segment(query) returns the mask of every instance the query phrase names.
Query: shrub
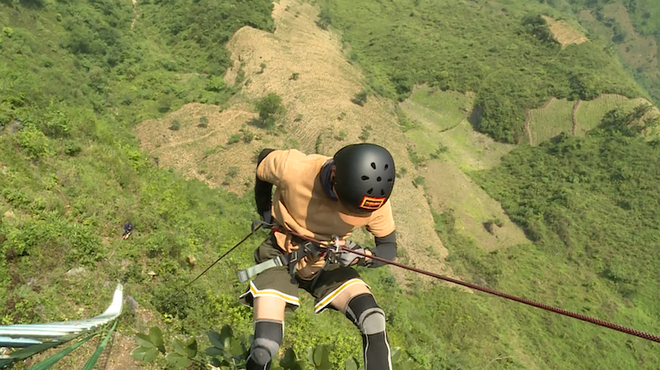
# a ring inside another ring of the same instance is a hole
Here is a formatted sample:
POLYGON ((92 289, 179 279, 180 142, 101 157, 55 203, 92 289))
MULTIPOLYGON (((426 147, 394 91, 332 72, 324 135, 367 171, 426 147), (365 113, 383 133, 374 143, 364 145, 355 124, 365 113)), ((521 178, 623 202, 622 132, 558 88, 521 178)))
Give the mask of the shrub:
POLYGON ((217 92, 219 92, 225 90, 226 86, 224 79, 220 76, 213 76, 208 79, 205 89, 208 91, 217 92))
POLYGON ((342 129, 333 137, 338 141, 342 141, 346 139, 347 135, 347 131, 342 129))
POLYGON ((249 144, 255 137, 255 135, 247 129, 243 129, 242 132, 243 134, 242 139, 244 143, 249 144))
POLYGON ((158 100, 158 111, 162 113, 165 113, 169 111, 173 102, 173 98, 172 97, 167 95, 162 95, 158 100))
POLYGON ((80 144, 77 141, 73 140, 66 140, 64 143, 64 150, 65 154, 71 156, 75 156, 79 153, 81 152, 82 148, 80 144))
POLYGON ((235 133, 237 134, 232 134, 229 138, 227 143, 230 144, 234 144, 240 141, 242 136, 240 133, 235 133))
POLYGON ((30 159, 37 159, 51 154, 51 146, 48 137, 41 131, 34 127, 28 127, 16 134, 16 140, 17 142, 30 159))
POLYGON ((286 110, 282 104, 280 96, 274 93, 271 93, 266 96, 255 103, 255 106, 258 111, 260 120, 264 127, 269 128, 269 129, 274 127, 276 120, 286 112, 286 110))
POLYGON ((176 119, 175 119, 171 121, 171 125, 170 125, 169 129, 175 131, 179 130, 181 126, 180 121, 176 119))
POLYGON ((320 28, 327 31, 328 27, 332 24, 332 18, 333 18, 332 14, 330 10, 327 6, 323 6, 319 13, 318 18, 316 22, 316 25, 320 28))
POLYGON ((362 128, 362 131, 359 137, 359 139, 363 141, 367 141, 370 136, 370 131, 371 127, 369 126, 362 128))
POLYGON ((200 117, 198 127, 203 128, 207 128, 208 126, 208 117, 204 116, 202 117, 200 117))
POLYGON ((354 104, 361 106, 365 105, 367 101, 368 94, 366 90, 362 90, 362 91, 356 94, 351 100, 354 104))

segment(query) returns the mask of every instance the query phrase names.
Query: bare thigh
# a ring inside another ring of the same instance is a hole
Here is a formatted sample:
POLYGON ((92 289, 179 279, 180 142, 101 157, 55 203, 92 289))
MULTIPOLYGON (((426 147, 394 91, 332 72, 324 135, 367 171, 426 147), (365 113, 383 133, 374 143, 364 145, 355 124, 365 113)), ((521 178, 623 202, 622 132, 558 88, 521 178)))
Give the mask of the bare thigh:
POLYGON ((254 317, 255 321, 267 319, 268 320, 284 321, 285 308, 287 303, 282 299, 277 297, 269 296, 262 296, 254 299, 253 308, 254 306, 254 317))
POLYGON ((368 287, 364 284, 353 284, 347 288, 330 303, 330 305, 339 311, 345 314, 347 306, 351 299, 356 296, 362 294, 367 293, 371 293, 368 287))

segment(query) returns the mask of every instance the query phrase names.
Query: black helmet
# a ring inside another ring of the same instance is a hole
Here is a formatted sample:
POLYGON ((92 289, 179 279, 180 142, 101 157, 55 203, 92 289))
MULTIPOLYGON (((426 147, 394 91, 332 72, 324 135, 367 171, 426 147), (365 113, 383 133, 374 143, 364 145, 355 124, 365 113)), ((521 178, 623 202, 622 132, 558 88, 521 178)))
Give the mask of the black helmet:
POLYGON ((381 207, 391 195, 395 179, 395 171, 394 160, 386 148, 373 144, 364 143, 360 144, 349 145, 341 149, 334 155, 335 175, 333 183, 337 196, 342 204, 350 211, 357 213, 373 212, 381 207))

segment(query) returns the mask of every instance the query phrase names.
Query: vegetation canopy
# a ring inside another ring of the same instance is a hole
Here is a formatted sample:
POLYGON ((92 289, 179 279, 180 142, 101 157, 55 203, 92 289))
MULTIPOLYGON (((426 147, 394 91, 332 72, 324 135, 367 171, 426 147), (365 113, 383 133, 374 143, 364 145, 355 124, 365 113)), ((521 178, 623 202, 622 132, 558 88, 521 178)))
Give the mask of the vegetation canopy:
POLYGON ((575 99, 591 99, 602 93, 616 93, 631 97, 645 95, 616 59, 607 54, 600 43, 586 43, 568 46, 564 49, 553 39, 546 23, 540 14, 556 12, 549 6, 533 1, 506 1, 506 6, 497 6, 493 3, 484 1, 414 0, 397 0, 384 3, 340 1, 324 2, 322 9, 330 9, 333 16, 333 25, 343 33, 343 40, 352 47, 350 57, 365 69, 371 89, 382 95, 401 100, 408 98, 415 84, 428 83, 441 89, 476 92, 475 113, 470 119, 476 129, 504 142, 517 143, 523 139, 523 125, 526 109, 539 107, 551 97, 575 99))

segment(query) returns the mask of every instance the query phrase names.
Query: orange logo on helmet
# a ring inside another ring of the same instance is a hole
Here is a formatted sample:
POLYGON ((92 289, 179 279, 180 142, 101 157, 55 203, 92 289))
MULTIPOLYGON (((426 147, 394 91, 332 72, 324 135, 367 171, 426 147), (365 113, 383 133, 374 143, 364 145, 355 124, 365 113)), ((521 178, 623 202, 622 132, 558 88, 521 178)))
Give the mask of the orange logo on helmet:
POLYGON ((364 196, 361 204, 360 207, 361 208, 369 210, 376 210, 380 208, 384 203, 386 199, 384 198, 377 198, 366 196, 364 196))

